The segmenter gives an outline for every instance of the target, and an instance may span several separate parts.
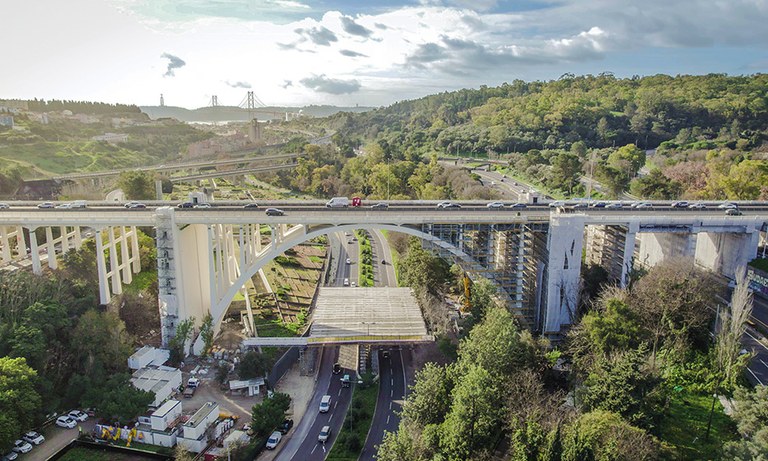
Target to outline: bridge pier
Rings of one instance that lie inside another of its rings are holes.
[[[756,257],[759,243],[759,229],[747,229],[747,233],[698,233],[695,255],[696,264],[714,272],[719,273],[733,280],[739,268],[746,267],[747,263]]]
[[[640,267],[650,268],[666,260],[674,258],[693,258],[696,251],[696,243],[697,239],[695,234],[685,232],[651,232],[641,234],[636,257],[636,262]]]
[[[574,320],[579,299],[580,274],[586,215],[573,214],[575,215],[553,215],[550,220],[550,229],[548,237],[548,246],[549,258],[547,266],[547,277],[545,289],[546,309],[542,331],[545,336],[559,336],[562,330],[571,325]]]
[[[636,242],[636,237],[640,226],[635,222],[631,222],[626,225],[598,225],[586,226],[586,240],[585,263],[602,266],[608,273],[611,280],[623,287],[627,285],[632,268]]]

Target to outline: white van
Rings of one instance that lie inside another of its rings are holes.
[[[72,202],[71,201],[70,208],[86,208],[87,206],[87,201],[85,200],[76,200]]]
[[[322,413],[326,413],[330,410],[330,406],[331,396],[329,395],[324,395],[321,400],[319,408],[319,412]]]
[[[349,198],[347,197],[334,197],[326,203],[326,207],[330,208],[341,207],[345,207],[345,208],[349,206]]]

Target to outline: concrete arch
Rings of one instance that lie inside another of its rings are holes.
[[[217,305],[210,311],[219,313],[218,318],[214,318],[214,324],[217,329],[224,317],[226,310],[236,294],[243,286],[251,278],[270,261],[288,249],[322,235],[326,235],[337,232],[352,231],[356,229],[386,230],[404,233],[421,238],[449,251],[455,256],[467,262],[471,262],[471,258],[454,246],[432,235],[413,228],[388,224],[346,224],[326,227],[308,232],[281,242],[273,249],[271,244],[258,257],[256,263],[246,268],[241,268],[241,274],[227,290],[222,298],[217,301]]]

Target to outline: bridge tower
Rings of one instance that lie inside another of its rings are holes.
[[[164,101],[164,97],[162,93],[160,95],[160,107],[164,107],[165,105]]]

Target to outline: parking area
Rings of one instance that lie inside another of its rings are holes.
[[[45,461],[63,448],[73,440],[77,438],[79,433],[78,427],[71,429],[58,428],[54,423],[39,431],[45,438],[45,442],[36,446],[27,454],[19,454],[17,461]],[[89,418],[87,421],[80,423],[80,429],[84,432],[88,432],[92,431],[95,424],[94,418]]]

